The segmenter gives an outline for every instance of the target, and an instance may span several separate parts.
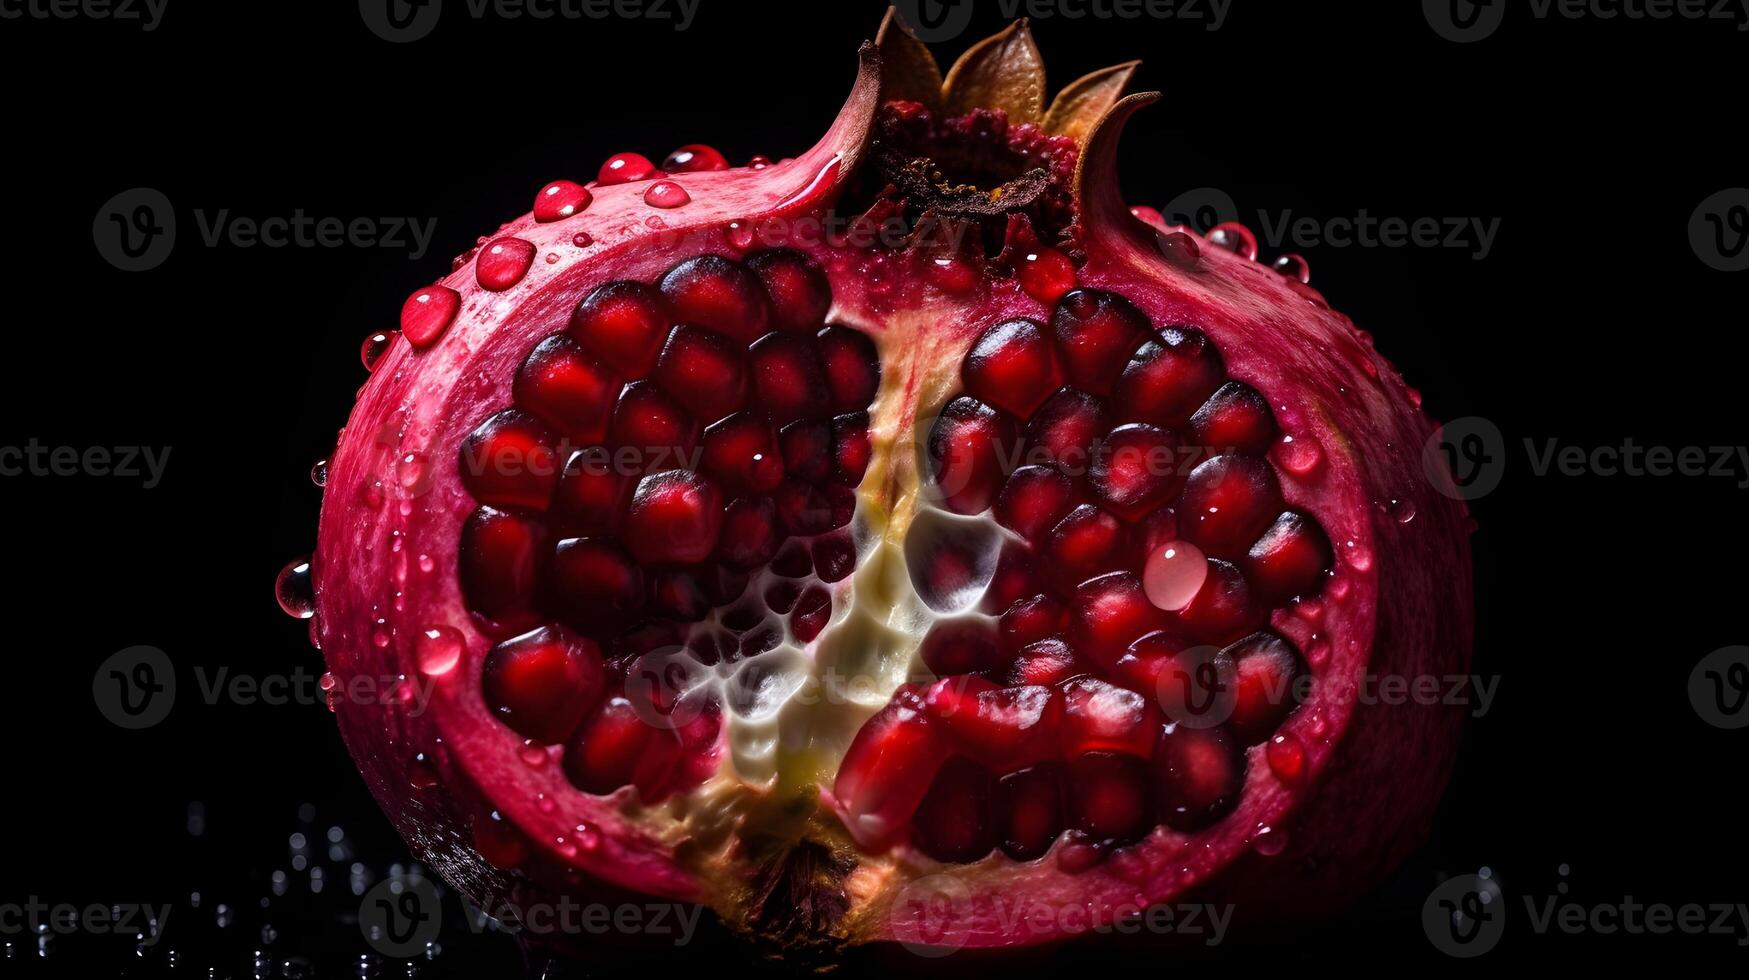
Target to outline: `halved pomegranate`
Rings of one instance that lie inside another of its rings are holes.
[[[1122,204],[1113,168],[1119,129],[1152,95],[1121,97],[1133,64],[1078,79],[1046,107],[1040,57],[1023,23],[973,47],[944,79],[923,45],[889,17],[839,118],[819,144],[796,159],[733,169],[709,146],[685,145],[663,161],[620,153],[589,186],[563,181],[403,309],[401,336],[377,362],[330,463],[314,572],[317,637],[334,677],[424,676],[430,701],[335,705],[342,734],[379,800],[423,859],[474,896],[626,891],[707,904],[734,928],[795,944],[835,946],[914,936],[919,914],[971,947],[1047,942],[1122,907],[1221,892],[1302,918],[1337,907],[1401,858],[1423,830],[1453,757],[1458,718],[1449,708],[1381,706],[1358,697],[1368,674],[1456,674],[1467,667],[1471,605],[1465,511],[1422,476],[1421,448],[1435,428],[1368,338],[1302,282],[1191,230],[1152,225]],[[913,908],[907,886],[945,868],[964,889],[959,900]],[[1030,902],[1085,906],[1088,916],[1015,915]],[[1412,502],[1413,523],[1385,514],[1385,499]]]

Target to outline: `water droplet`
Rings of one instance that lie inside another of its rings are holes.
[[[1184,270],[1194,269],[1200,260],[1200,248],[1189,234],[1182,232],[1168,232],[1158,236],[1158,244],[1161,252],[1167,262],[1177,268]]]
[[[435,570],[435,560],[428,554],[421,554],[418,559],[418,566],[421,572],[428,574]]]
[[[1417,515],[1417,509],[1413,501],[1406,499],[1394,499],[1389,504],[1388,511],[1399,524],[1410,524]]]
[[[1310,277],[1309,264],[1304,257],[1294,253],[1288,253],[1277,258],[1272,266],[1276,272],[1303,284],[1308,284]]]
[[[755,233],[752,221],[741,219],[730,221],[727,227],[727,239],[734,248],[744,250],[751,248],[755,241]]]
[[[1364,573],[1370,571],[1373,565],[1373,557],[1371,551],[1366,545],[1358,543],[1352,540],[1347,540],[1344,545],[1344,554],[1348,562],[1356,571]]]
[[[416,641],[416,660],[418,668],[425,676],[438,677],[447,674],[456,667],[465,648],[465,641],[460,631],[450,626],[435,626],[419,631]]]
[[[1285,849],[1287,841],[1285,833],[1268,826],[1259,826],[1250,840],[1252,849],[1262,856],[1271,857],[1281,854]]]
[[[428,462],[424,454],[413,452],[401,456],[396,463],[396,480],[402,488],[411,491],[418,491],[429,477]]]
[[[690,195],[676,182],[669,180],[659,180],[647,188],[643,196],[645,203],[653,207],[665,209],[678,208],[691,202]]]
[[[436,772],[430,761],[424,753],[418,753],[409,771],[409,782],[414,789],[425,790],[436,786],[438,781]]]
[[[548,253],[545,257],[545,262],[550,265],[558,263],[560,260],[560,256],[556,253]]]
[[[1271,770],[1283,783],[1290,785],[1297,784],[1305,775],[1305,752],[1303,744],[1295,736],[1288,734],[1277,734],[1266,744],[1265,755]]]
[[[1350,596],[1352,587],[1348,578],[1343,576],[1333,576],[1325,590],[1327,595],[1333,600],[1339,603],[1345,603]]]
[[[379,649],[387,649],[393,640],[388,630],[378,628],[373,632],[372,639],[373,645]]]
[[[587,824],[581,823],[575,826],[575,840],[580,849],[587,851],[593,851],[600,845],[600,836],[598,832]]]
[[[512,236],[495,240],[486,245],[476,259],[476,280],[481,287],[489,291],[502,291],[510,288],[522,280],[532,264],[536,249],[533,243]]]
[[[283,567],[276,577],[275,594],[279,605],[286,614],[298,619],[311,619],[315,614],[315,601],[312,571],[309,556],[293,560]]]
[[[756,155],[750,158],[748,165],[751,169],[759,170],[770,166],[772,162],[769,158],[763,155]]]
[[[538,223],[546,223],[570,217],[586,209],[592,201],[592,193],[585,187],[572,181],[560,179],[549,183],[538,192],[533,207],[533,215]]]
[[[519,751],[519,756],[525,764],[531,767],[543,767],[548,760],[548,755],[544,746],[532,740],[527,740]]]
[[[394,342],[401,334],[397,331],[378,331],[367,336],[361,346],[361,360],[366,370],[372,373],[392,347]]]
[[[1229,250],[1248,260],[1256,261],[1258,251],[1258,247],[1255,237],[1246,227],[1236,222],[1222,222],[1211,229],[1207,236],[1208,241],[1215,246]]]
[[[325,487],[328,479],[328,459],[322,459],[313,464],[310,473],[311,482],[318,487]]]
[[[1177,612],[1188,606],[1202,588],[1207,577],[1209,565],[1203,553],[1194,545],[1181,541],[1172,541],[1154,549],[1145,563],[1143,575],[1144,589],[1151,603],[1162,610]]]
[[[578,231],[571,239],[573,245],[580,248],[586,248],[594,243],[594,238],[590,233],[583,231]]]
[[[372,509],[380,509],[385,502],[386,498],[380,481],[373,481],[372,483],[365,485],[361,492],[361,497],[366,506]]]
[[[1296,476],[1305,477],[1317,471],[1323,463],[1324,453],[1319,443],[1310,437],[1285,435],[1278,445],[1277,455],[1280,466]]]

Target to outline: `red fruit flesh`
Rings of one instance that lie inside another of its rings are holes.
[[[1115,139],[1137,106],[1094,84],[1056,119],[1030,106],[978,107],[978,95],[1038,77],[1024,26],[933,82],[915,41],[893,26],[865,54],[856,94],[820,145],[792,160],[734,169],[709,147],[612,158],[591,187],[558,180],[540,190],[534,213],[509,223],[401,310],[402,343],[377,345],[373,373],[332,456],[316,556],[316,633],[334,678],[423,677],[432,694],[411,704],[337,703],[338,725],[374,793],[422,858],[470,896],[633,894],[708,905],[736,931],[810,948],[891,941],[918,934],[904,889],[941,866],[969,896],[928,925],[979,947],[1044,943],[1076,930],[1000,911],[1046,901],[1104,916],[1193,894],[1296,920],[1342,905],[1402,858],[1423,831],[1454,753],[1454,710],[1365,703],[1353,695],[1366,677],[1463,672],[1470,631],[1466,513],[1423,475],[1420,449],[1434,430],[1393,370],[1308,286],[1190,231],[1154,228],[1117,198]],[[854,229],[938,219],[962,234],[889,240],[809,230],[846,214]],[[1259,828],[1290,828],[1280,855],[1251,846]],[[1378,500],[1412,502],[1415,522],[1392,520]]]

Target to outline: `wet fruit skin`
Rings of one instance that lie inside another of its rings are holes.
[[[1224,748],[1213,735],[1169,758],[1242,760],[1243,783],[1172,782],[1170,759],[1111,744],[1002,771],[968,770],[959,794],[929,800],[934,780],[912,787],[907,810],[944,815],[922,844],[954,863],[989,857],[1011,871],[970,885],[1073,896],[1097,904],[1169,900],[1192,887],[1237,901],[1258,917],[1339,905],[1399,860],[1420,834],[1451,762],[1457,721],[1452,712],[1357,703],[1342,692],[1363,675],[1446,676],[1466,668],[1470,624],[1464,512],[1420,477],[1420,448],[1432,432],[1394,373],[1345,320],[1270,269],[1205,242],[1193,270],[1171,264],[1105,180],[1083,202],[1086,235],[1075,287],[1121,298],[1151,331],[1085,297],[1042,302],[1008,279],[965,294],[936,291],[921,275],[897,294],[870,289],[866,263],[823,242],[797,246],[829,279],[833,310],[827,320],[806,282],[791,275],[759,310],[665,280],[683,262],[713,255],[745,260],[729,227],[821,184],[841,190],[865,159],[865,135],[877,106],[866,84],[825,142],[793,161],[747,170],[678,171],[692,202],[658,212],[677,237],[652,231],[644,182],[601,183],[576,215],[543,222],[527,215],[496,234],[566,258],[482,281],[465,265],[440,283],[460,295],[459,311],[422,346],[396,345],[379,362],[332,457],[316,555],[317,636],[337,678],[416,675],[415,637],[434,625],[460,630],[467,650],[421,707],[338,704],[338,726],[377,799],[425,861],[473,894],[587,894],[603,890],[712,904],[729,922],[744,926],[748,910],[725,903],[724,879],[668,845],[663,810],[626,807],[602,789],[628,779],[653,798],[708,774],[681,770],[711,756],[707,719],[675,722],[643,771],[619,773],[581,751],[563,764],[530,765],[522,737],[496,717],[479,683],[494,645],[545,622],[523,599],[545,594],[547,569],[524,552],[547,554],[565,541],[616,540],[671,604],[689,601],[669,573],[684,566],[702,592],[711,543],[760,522],[762,509],[736,503],[753,471],[702,484],[685,467],[641,472],[624,487],[598,487],[581,514],[542,516],[524,481],[485,487],[503,509],[477,497],[458,468],[438,466],[430,482],[402,485],[394,462],[410,453],[453,462],[481,423],[516,403],[514,382],[531,350],[564,332],[618,380],[657,378],[678,317],[659,312],[654,335],[639,333],[638,302],[685,306],[693,327],[731,338],[743,354],[763,336],[818,315],[827,326],[816,338],[827,397],[811,431],[774,425],[783,462],[819,460],[809,436],[824,433],[821,481],[840,480],[834,416],[866,411],[873,451],[868,473],[904,485],[906,467],[885,450],[922,412],[889,394],[928,381],[947,399],[971,392],[958,370],[979,336],[995,325],[1023,319],[1072,344],[1074,356],[1044,366],[1024,358],[993,373],[1019,385],[1082,384],[1108,407],[1103,433],[1130,423],[1219,434],[1252,460],[1269,458],[1242,390],[1197,420],[1196,411],[1229,380],[1265,394],[1281,431],[1323,445],[1323,466],[1304,479],[1281,472],[1199,500],[1266,499],[1271,505],[1238,527],[1180,522],[1180,531],[1256,590],[1267,616],[1198,609],[1213,630],[1270,629],[1304,653],[1323,643],[1309,697],[1286,717],[1245,724],[1294,734],[1305,745],[1304,778],[1293,787],[1272,783],[1263,742]],[[1058,824],[1117,838],[1157,870],[1130,881],[1111,860],[1071,875],[1049,856],[1049,829]],[[1128,570],[1148,507],[1075,476],[1065,500],[1033,503],[1041,529],[1103,499],[1115,509]],[[1201,393],[1182,406],[1148,389],[1143,368],[1167,355],[1123,347],[1133,338],[1189,355],[1177,376]],[[855,574],[784,600],[812,636],[833,636],[826,615],[857,585]],[[844,500],[780,489],[768,522],[831,525]],[[756,368],[722,390],[684,391],[687,414],[742,411],[759,382]],[[523,838],[515,868],[493,866],[472,843],[484,812]],[[576,369],[550,407],[592,437],[593,374]],[[673,388],[729,368],[716,347],[688,344],[665,374]],[[964,923],[977,946],[1035,943],[1060,937],[980,918]],[[591,690],[592,729],[638,713],[633,689]],[[954,509],[1000,511],[1003,486],[975,469]],[[611,324],[572,311],[613,282],[635,283]],[[892,918],[849,919],[828,941],[876,942],[898,938]],[[1287,853],[1263,860],[1246,843],[1257,825],[1291,826]],[[1127,651],[1099,637],[1074,669],[1103,673]],[[1014,420],[1049,395],[1007,388],[994,411]],[[1380,499],[1413,499],[1419,516],[1408,526],[1376,515]],[[505,575],[457,575],[466,555],[489,552]],[[926,309],[933,333],[900,332],[898,311]],[[1073,595],[1080,583],[1037,581],[1018,597]],[[1077,635],[1072,604],[1061,619],[1040,613],[1047,636]],[[1096,133],[1082,156],[1099,165],[1116,133]],[[1292,601],[1308,580],[1318,584],[1316,617]],[[1334,548],[1300,536],[1290,513],[1315,523]],[[559,458],[550,491],[565,499],[568,460]],[[625,522],[663,533],[620,542]],[[1218,352],[1220,375],[1208,372],[1199,337]],[[1044,662],[1040,642],[1028,635],[1018,654]],[[569,242],[586,228],[598,243],[584,254]],[[578,562],[598,582],[618,565]],[[871,382],[860,345],[875,350],[879,377]],[[772,558],[753,547],[739,562],[756,568]],[[1011,655],[987,670],[1008,685]],[[809,547],[808,567],[840,560]],[[539,742],[562,746],[558,731],[541,729]],[[935,744],[929,774],[951,754]],[[1071,678],[1025,681],[1059,690]],[[612,552],[571,544],[578,556]],[[1204,814],[1180,821],[1173,807]]]

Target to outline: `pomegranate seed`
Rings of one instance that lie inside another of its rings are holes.
[[[1084,504],[1076,508],[1053,528],[1041,546],[1046,573],[1065,591],[1073,590],[1080,583],[1123,566],[1126,561],[1126,537],[1123,525],[1115,518],[1096,507]]]
[[[1244,782],[1245,762],[1243,754],[1222,728],[1197,728],[1169,724],[1163,727],[1154,756],[1155,794],[1162,822],[1176,831],[1190,832],[1202,829],[1216,822],[1236,805]]]
[[[1045,763],[1011,773],[998,780],[993,808],[996,817],[997,833],[1003,852],[1016,861],[1030,861],[1043,855],[1064,829],[1062,795],[1064,771],[1058,763]]]
[[[488,619],[504,623],[515,622],[529,608],[539,582],[540,561],[546,538],[545,530],[536,522],[488,507],[479,507],[464,522],[460,538],[458,561],[459,584],[468,607]]]
[[[848,488],[804,484],[792,479],[786,479],[773,494],[780,523],[793,534],[807,536],[820,534],[848,523],[853,513],[854,500]]]
[[[1299,704],[1299,680],[1304,674],[1303,662],[1297,650],[1286,640],[1272,633],[1263,632],[1252,635],[1227,648],[1225,654],[1232,658],[1236,672],[1235,695],[1230,722],[1232,734],[1240,746],[1247,746],[1261,742],[1270,736]]]
[[[581,791],[593,794],[607,794],[627,785],[635,786],[644,802],[657,800],[681,757],[681,743],[673,730],[655,726],[646,721],[626,696],[616,696],[609,699],[597,713],[586,721],[569,744],[562,763],[566,776]]]
[[[567,536],[587,536],[613,533],[617,531],[629,500],[632,483],[627,477],[615,470],[608,451],[599,446],[575,452],[566,464],[551,504],[550,513],[556,527]]]
[[[1181,536],[1211,557],[1232,558],[1245,555],[1251,545],[1281,511],[1282,501],[1278,480],[1272,466],[1259,456],[1221,455],[1204,461],[1191,472],[1177,508]]]
[[[564,334],[547,337],[534,348],[518,369],[513,386],[513,399],[519,407],[531,413],[575,443],[583,444],[599,443],[605,438],[614,405],[621,387],[619,379],[604,367],[589,358],[580,345]]]
[[[1003,657],[1011,659],[1019,655],[1023,648],[1059,634],[1067,626],[1068,614],[1064,606],[1054,598],[1043,594],[1019,601],[1002,613],[997,622],[998,648]]]
[[[512,507],[538,511],[547,510],[559,477],[558,461],[552,438],[543,425],[531,415],[515,409],[508,409],[492,415],[464,440],[460,454],[460,470],[463,484],[478,502],[499,507]]]
[[[1192,414],[1224,381],[1225,365],[1214,347],[1201,332],[1193,329],[1168,327],[1161,330],[1159,337],[1144,344],[1132,355],[1114,387],[1112,407],[1119,422],[1147,422],[1170,428],[1181,428]]]
[[[825,275],[818,265],[800,252],[786,249],[762,251],[748,258],[745,263],[761,281],[770,303],[772,326],[780,331],[815,333],[822,327],[831,304],[832,293]]]
[[[795,478],[812,483],[823,482],[831,473],[835,460],[832,435],[826,422],[802,419],[784,426],[780,433],[780,445],[786,471]]]
[[[1290,511],[1282,513],[1251,547],[1242,563],[1245,574],[1264,602],[1278,606],[1297,596],[1310,596],[1318,592],[1334,562],[1331,545],[1322,528],[1309,517]]]
[[[1073,812],[1072,821],[1076,828],[1094,839],[1126,841],[1140,837],[1150,824],[1152,807],[1145,763],[1126,755],[1097,752],[1083,755],[1070,761],[1068,767],[1068,798]]]
[[[1075,286],[1076,270],[1069,258],[1061,252],[1051,248],[1040,248],[1023,256],[1016,272],[1022,288],[1028,295],[1043,304],[1050,305]]]
[[[965,674],[998,666],[1003,660],[998,648],[996,629],[986,620],[979,618],[942,619],[932,627],[922,642],[919,655],[926,667],[938,676]]]
[[[456,317],[460,304],[460,294],[447,286],[433,285],[415,292],[404,302],[400,316],[400,331],[415,348],[422,349],[431,346],[445,333]]]
[[[812,336],[772,332],[756,342],[748,350],[754,395],[760,409],[781,426],[797,419],[819,417],[827,412],[830,399],[822,366]]]
[[[1033,447],[1070,476],[1077,477],[1085,475],[1091,467],[1095,447],[1101,436],[1108,430],[1104,403],[1098,398],[1073,388],[1065,387],[1043,404],[1033,416],[1027,427],[1028,440]],[[1028,458],[1031,462],[1034,454],[1029,451]]]
[[[1230,713],[1235,679],[1232,658],[1225,653],[1197,645],[1177,634],[1160,630],[1138,639],[1112,669],[1112,678],[1147,697],[1161,708],[1167,721],[1207,726],[1224,722]]]
[[[999,687],[983,677],[971,675],[943,678],[930,688],[926,698],[928,708],[965,756],[1001,771],[1055,756],[1063,712],[1062,701],[1051,688],[1043,686]]]
[[[1074,505],[1074,491],[1069,478],[1053,467],[1033,465],[1017,468],[1003,488],[994,505],[994,517],[999,523],[1028,539],[1035,540],[1065,515]]]
[[[571,317],[568,331],[583,347],[602,359],[621,376],[635,378],[646,376],[654,366],[669,329],[669,317],[661,298],[653,289],[641,283],[622,281],[605,285],[593,291],[578,307]]]
[[[962,863],[976,861],[990,852],[995,845],[991,812],[992,776],[988,770],[970,761],[955,758],[946,763],[919,805],[913,820],[913,838],[919,850],[938,861]]]
[[[1076,677],[1059,684],[1063,708],[1060,734],[1062,755],[1070,758],[1086,752],[1119,752],[1145,759],[1152,755],[1155,735],[1160,721],[1159,713],[1148,697],[1092,677]]]
[[[1042,586],[1035,572],[1036,556],[1031,549],[1017,542],[1004,542],[998,555],[996,568],[980,604],[980,610],[990,614],[998,614],[1023,598],[1040,593]],[[958,563],[969,569],[975,567],[975,560],[963,557]]]
[[[682,467],[691,459],[698,440],[697,424],[682,406],[651,382],[641,381],[627,385],[622,391],[610,425],[610,439],[619,450],[636,457],[639,469],[655,470]],[[620,452],[615,452],[614,465],[621,466]]]
[[[1238,568],[1227,561],[1210,558],[1208,578],[1192,602],[1177,614],[1178,621],[1192,635],[1211,643],[1230,643],[1262,627],[1268,620],[1268,609],[1258,603],[1252,591]]]
[[[783,539],[777,525],[775,506],[768,498],[742,498],[731,502],[725,511],[718,549],[718,553],[722,560],[736,567],[753,568],[767,563]]]
[[[943,737],[927,715],[919,689],[908,685],[899,689],[886,705],[862,726],[846,751],[835,778],[833,793],[846,828],[863,848],[872,851],[889,846],[910,819],[931,786],[946,757]]]
[[[1217,452],[1261,455],[1269,450],[1279,434],[1273,415],[1267,403],[1256,390],[1240,382],[1228,381],[1191,417],[1190,434],[1195,441]]]
[[[866,410],[874,401],[880,383],[880,363],[873,341],[861,332],[842,326],[827,326],[818,333],[820,353],[834,412]]]
[[[1003,679],[1009,685],[1053,685],[1086,671],[1091,666],[1077,658],[1067,644],[1060,639],[1052,638],[1034,643],[1022,649],[1019,655],[1006,669]]]
[[[646,564],[699,562],[710,556],[716,546],[722,523],[722,500],[719,488],[706,477],[689,471],[676,470],[645,477],[635,490],[627,520],[627,542],[638,561]]]
[[[662,351],[653,377],[666,392],[707,424],[725,418],[745,405],[749,384],[745,358],[741,349],[726,337],[706,329],[683,324],[675,327]]]
[[[791,541],[784,545],[771,562],[771,571],[775,574],[790,578],[801,578],[812,574],[813,568],[811,549],[808,545],[800,541]]]
[[[1077,590],[1073,608],[1073,643],[1077,652],[1104,667],[1109,667],[1142,635],[1164,628],[1167,624],[1166,615],[1149,602],[1136,575],[1128,572],[1114,572],[1083,583]]]
[[[555,744],[565,741],[603,693],[603,659],[595,642],[552,627],[541,627],[498,644],[486,656],[482,671],[482,695],[493,712],[516,733],[540,743]]]
[[[1173,498],[1182,484],[1177,439],[1168,431],[1143,422],[1119,426],[1103,440],[1102,451],[1094,460],[1089,475],[1089,484],[1093,494],[1106,510],[1132,522],[1142,518]]]
[[[932,428],[928,440],[928,450],[935,481],[947,509],[963,514],[979,513],[989,508],[1005,479],[1004,464],[1016,448],[1015,426],[1009,417],[970,397],[960,396],[946,406]]]
[[[603,164],[598,173],[597,182],[599,186],[610,186],[649,179],[663,173],[644,156],[628,152],[613,155]]]
[[[831,613],[831,595],[823,588],[816,586],[808,589],[800,596],[790,614],[790,629],[796,640],[804,644],[812,641],[826,625]]]
[[[722,154],[710,146],[702,144],[688,144],[673,151],[662,161],[661,170],[668,173],[678,173],[708,171],[717,171],[729,169],[729,164]]]
[[[778,449],[776,432],[763,416],[753,412],[739,412],[705,428],[701,470],[717,480],[731,493],[760,494],[774,490],[783,481],[784,469]]]
[[[833,441],[834,475],[840,483],[853,487],[860,484],[872,459],[873,448],[868,429],[868,413],[858,412],[835,416],[830,424]]]
[[[537,193],[533,208],[533,215],[538,223],[548,223],[573,216],[585,210],[592,201],[592,193],[585,187],[572,181],[560,179],[547,184]]]
[[[855,568],[855,548],[848,534],[834,534],[816,539],[812,546],[812,560],[822,582],[832,583],[845,579]]]
[[[507,290],[521,281],[532,264],[536,251],[536,245],[525,240],[512,237],[503,237],[490,242],[482,248],[476,260],[476,281],[481,288],[495,292]]]
[[[784,615],[790,612],[801,594],[801,586],[797,583],[789,581],[775,581],[768,586],[763,597],[768,608],[775,614]]]
[[[1126,362],[1153,333],[1147,318],[1125,299],[1112,293],[1089,289],[1077,289],[1062,297],[1053,314],[1051,323],[1060,359],[1070,384],[1085,391],[1102,396],[1111,394]]]
[[[740,264],[719,255],[704,255],[682,262],[663,276],[658,287],[679,322],[708,328],[747,344],[766,333],[769,316],[768,304],[760,280]]]
[[[653,613],[682,622],[698,622],[705,618],[712,606],[695,574],[684,570],[658,570],[650,576],[649,603]]]
[[[577,628],[596,635],[625,624],[625,617],[641,608],[645,600],[644,573],[616,543],[601,539],[573,538],[560,541],[555,550],[548,580],[548,587],[556,607],[568,622]]]
[[[1062,377],[1050,342],[1040,325],[1030,320],[1016,319],[1000,323],[984,331],[973,344],[962,366],[961,375],[966,391],[974,397],[1018,417],[1027,417],[1062,384]]]
[[[643,199],[649,206],[661,209],[671,209],[681,207],[691,202],[690,194],[677,182],[664,179],[652,183],[644,192]]]

